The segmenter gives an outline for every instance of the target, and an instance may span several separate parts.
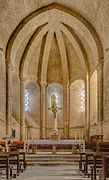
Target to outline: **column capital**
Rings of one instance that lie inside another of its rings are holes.
[[[70,82],[68,81],[66,82],[64,82],[63,85],[64,88],[68,88],[70,86]]]
[[[47,84],[48,83],[44,82],[40,84],[41,88],[45,88],[47,85]]]
[[[19,75],[19,78],[21,83],[25,83],[26,79],[26,78],[21,75]]]
[[[103,67],[104,62],[104,58],[105,57],[101,58],[98,60],[97,69],[101,68],[102,67]]]
[[[70,87],[70,83],[68,82],[67,84],[67,88],[69,88]]]
[[[8,70],[12,70],[12,63],[11,63],[7,61],[5,61],[6,66]]]

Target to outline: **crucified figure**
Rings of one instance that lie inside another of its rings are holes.
[[[62,110],[62,108],[60,106],[59,108],[56,102],[56,95],[54,93],[51,97],[51,108],[47,108],[53,112],[53,114],[55,121],[55,129],[57,129],[57,114],[58,110]]]

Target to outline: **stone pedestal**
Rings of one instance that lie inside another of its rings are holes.
[[[54,141],[58,141],[60,139],[59,136],[60,135],[51,135],[51,140]]]
[[[53,145],[53,147],[52,154],[56,154],[56,145]]]
[[[35,154],[36,152],[37,146],[38,145],[34,144],[32,146],[32,154]]]
[[[59,136],[58,129],[53,129],[52,131],[51,138],[49,138],[53,141],[58,141],[60,139]]]
[[[76,154],[77,152],[77,145],[73,144],[72,147],[72,154]]]

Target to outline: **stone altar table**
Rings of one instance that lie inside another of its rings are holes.
[[[53,140],[55,141],[47,140],[34,140],[34,144],[37,145],[51,145],[55,147],[56,149],[56,145],[73,145],[71,146],[75,145],[75,140],[71,139],[73,140],[69,139],[71,140],[57,140],[59,141],[55,140],[57,141]],[[76,145],[80,145],[81,144],[82,145],[82,149],[81,152],[85,152],[85,141],[81,139],[82,140],[76,140]],[[33,141],[32,140],[28,140],[28,144],[33,144]],[[26,141],[24,141],[24,148],[26,144]],[[55,152],[54,148],[53,150],[53,154]],[[25,148],[24,149],[25,151]]]

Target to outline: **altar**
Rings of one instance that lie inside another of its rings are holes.
[[[60,146],[63,152],[67,150],[65,149],[69,149],[71,153],[75,153],[74,150],[75,146],[77,150],[76,154],[77,152],[78,154],[81,150],[81,152],[85,152],[85,141],[82,139],[76,140],[76,141],[73,139],[67,140],[67,139],[65,140],[55,140],[57,141],[53,140],[54,141],[50,140],[34,140],[34,141],[32,140],[24,141],[24,150],[26,153],[26,146],[29,145],[27,146],[32,145],[36,145],[36,154],[37,152],[37,147],[41,146],[40,147],[40,148],[42,147],[43,152],[46,151],[47,148],[50,149],[53,154],[55,154],[57,150],[57,148],[58,150]]]

